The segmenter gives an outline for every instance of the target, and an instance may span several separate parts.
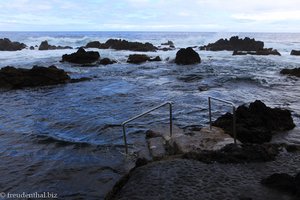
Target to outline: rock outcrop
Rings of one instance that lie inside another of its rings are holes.
[[[236,145],[234,144],[229,144],[217,151],[211,151],[193,152],[189,152],[183,155],[183,158],[197,160],[206,163],[212,163],[216,162],[223,163],[240,163],[259,162],[263,162],[275,160],[275,158],[279,151],[276,146],[269,145],[249,144]]]
[[[85,51],[81,46],[76,53],[68,54],[64,54],[62,57],[62,62],[68,62],[78,64],[91,64],[97,62],[100,58],[100,54],[98,52],[92,51]]]
[[[263,48],[265,49],[261,49],[256,51],[239,51],[235,50],[233,53],[233,55],[248,55],[246,54],[251,55],[276,55],[281,56],[281,55],[276,49],[268,48]]]
[[[85,47],[88,48],[111,49],[120,50],[139,51],[144,52],[153,52],[157,50],[157,46],[156,48],[153,44],[146,42],[147,43],[134,42],[130,42],[126,40],[116,39],[110,39],[105,42],[106,43],[101,43],[98,41],[89,42]]]
[[[54,66],[46,67],[35,66],[31,69],[16,68],[8,66],[3,68],[0,71],[0,88],[15,89],[26,87],[31,87],[51,85],[66,83],[71,80],[67,73],[63,70],[59,69],[58,68]]]
[[[234,36],[229,39],[221,39],[217,41],[214,43],[209,43],[208,45],[202,46],[201,45],[200,50],[216,51],[220,51],[224,50],[231,51],[237,50],[238,51],[256,51],[264,48],[264,42],[260,41],[255,41],[255,39],[251,39],[247,37],[243,38],[245,39],[240,39],[238,36]]]
[[[21,50],[27,47],[26,46],[24,43],[14,42],[11,41],[7,38],[3,38],[5,39],[0,39],[0,51],[14,51]]]
[[[298,195],[296,196],[300,197],[300,173],[299,173],[294,177],[288,174],[282,173],[275,173],[266,178],[261,181],[262,184],[268,187],[281,191],[289,193],[293,195]]]
[[[256,100],[255,102],[251,103],[249,107],[243,105],[238,107],[236,111],[236,131],[238,140],[244,143],[262,143],[270,141],[274,132],[280,131],[284,131],[292,129],[295,127],[290,111],[278,108],[271,108],[266,106],[262,101]],[[226,113],[226,114],[217,119],[213,124],[213,125],[224,129],[226,133],[227,133],[233,136],[232,129],[232,121],[233,117],[231,113]]]
[[[188,65],[201,63],[201,59],[198,53],[194,51],[191,47],[189,47],[185,49],[184,48],[180,49],[176,54],[175,63],[177,64],[184,65]]]
[[[300,68],[296,68],[292,69],[282,69],[280,72],[281,74],[294,76],[299,77],[300,77]]]
[[[41,42],[41,43],[38,49],[41,50],[49,50],[64,49],[72,49],[72,47],[68,46],[58,46],[50,45],[49,46],[48,41],[45,41]]]
[[[99,63],[102,65],[108,65],[112,64],[117,63],[117,61],[109,59],[110,58],[105,58],[101,59]]]
[[[165,43],[161,43],[161,45],[169,46],[171,48],[175,48],[175,46],[173,42],[171,41],[169,41]]]
[[[290,54],[290,55],[299,56],[300,56],[300,50],[292,50]]]
[[[99,48],[100,49],[102,44],[98,41],[94,41],[87,43],[85,47],[86,48]]]
[[[158,56],[157,56],[154,58],[152,58],[144,54],[133,54],[129,55],[127,62],[130,63],[139,64],[143,63],[147,61],[151,62],[156,61],[161,61],[161,58]]]

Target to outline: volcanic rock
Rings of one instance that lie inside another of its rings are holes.
[[[94,41],[87,43],[88,44],[84,47],[87,48],[101,48],[101,43],[98,41]]]
[[[0,71],[0,88],[16,89],[26,87],[32,87],[50,85],[60,84],[68,82],[70,78],[64,70],[58,69],[58,68],[54,66],[46,67],[35,66],[31,69],[17,68],[8,66],[3,68]]]
[[[24,43],[14,42],[11,41],[7,38],[3,38],[5,39],[0,39],[0,51],[14,51],[21,50],[27,47],[26,46]]]
[[[256,100],[255,102],[251,103],[249,107],[247,107],[244,105],[238,107],[236,111],[236,131],[238,140],[244,143],[259,143],[269,142],[271,139],[273,134],[278,131],[284,131],[294,129],[295,125],[291,116],[291,112],[287,110],[278,108],[271,108],[266,106],[262,101]],[[227,113],[219,118],[213,123],[213,125],[224,129],[226,133],[227,133],[233,136],[232,125],[232,121],[233,117],[231,113]]]
[[[281,74],[294,76],[299,77],[300,77],[300,68],[296,68],[292,69],[282,69],[280,72]]]
[[[294,177],[288,174],[282,173],[275,173],[266,178],[261,181],[262,184],[266,186],[280,191],[287,192],[294,195],[300,196],[300,173],[299,173]]]
[[[191,47],[189,47],[185,49],[184,48],[180,49],[176,54],[175,62],[176,64],[185,65],[189,65],[194,64],[201,63],[201,59],[198,53],[194,51]]]
[[[276,155],[279,153],[277,146],[268,145],[252,144],[246,144],[238,145],[232,144],[228,144],[221,149],[217,151],[211,151],[193,152],[189,152],[183,155],[183,158],[197,160],[206,163],[211,163],[215,162],[224,163],[242,163],[259,162],[263,162],[275,160]]]
[[[79,64],[91,64],[99,60],[100,58],[100,54],[98,52],[92,51],[85,51],[81,46],[76,53],[68,54],[64,54],[62,57],[62,62],[66,61],[67,62]]]
[[[132,54],[130,55],[129,56],[129,57],[127,61],[129,63],[140,64],[147,61],[151,62],[156,61],[161,61],[160,57],[158,56],[154,57],[156,58],[151,58],[148,56],[144,54]]]
[[[261,41],[255,41],[255,39],[251,39],[248,37],[243,38],[245,39],[241,39],[237,36],[234,36],[229,39],[221,39],[217,41],[214,43],[209,43],[208,45],[202,46],[201,45],[200,50],[217,51],[221,51],[225,50],[232,51],[236,50],[239,51],[257,51],[264,48],[264,43]]]
[[[41,42],[41,43],[38,49],[41,50],[49,50],[64,49],[72,49],[72,47],[68,46],[63,46],[65,47],[61,46],[58,46],[50,45],[49,46],[48,41],[45,41]]]
[[[114,60],[112,60],[108,58],[104,58],[100,60],[100,64],[103,65],[107,65],[116,63],[116,61]]]
[[[299,56],[300,56],[300,49],[299,51],[297,50],[292,50],[290,54],[290,55]]]
[[[174,43],[171,41],[169,41],[165,43],[160,44],[162,45],[166,45],[172,47],[170,48],[175,48]]]

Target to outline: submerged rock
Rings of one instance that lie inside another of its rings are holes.
[[[262,101],[256,100],[255,102],[251,103],[249,107],[247,107],[244,105],[238,107],[236,111],[236,127],[237,139],[244,143],[262,143],[270,141],[274,132],[279,131],[284,131],[294,129],[295,125],[291,116],[291,112],[287,110],[278,108],[271,108],[266,106]],[[227,133],[233,136],[232,129],[232,118],[233,118],[231,113],[227,113],[219,118],[213,123],[213,125],[224,129],[226,133]]]
[[[236,50],[239,51],[257,51],[264,48],[264,42],[260,41],[255,41],[255,39],[251,39],[248,37],[243,38],[245,39],[241,39],[237,36],[234,36],[229,39],[230,40],[225,39],[221,39],[217,41],[214,43],[209,43],[208,45],[202,46],[201,45],[200,50],[215,51],[221,51],[225,50],[232,51]]]
[[[41,43],[38,49],[41,50],[49,50],[64,49],[72,49],[72,47],[68,46],[63,46],[65,47],[61,46],[58,46],[50,45],[49,46],[48,41],[45,41],[41,42]]]
[[[261,49],[256,51],[240,51],[234,50],[233,55],[248,55],[246,54],[253,55],[276,55],[281,56],[281,55],[276,49],[268,48],[263,48],[265,49]]]
[[[33,50],[35,49],[34,46],[29,46],[31,47],[28,49]]]
[[[24,43],[14,42],[11,41],[7,38],[3,38],[5,39],[0,39],[0,51],[14,51],[21,50],[27,47],[26,46]]]
[[[194,51],[191,47],[189,47],[185,49],[184,48],[180,49],[176,54],[175,62],[176,64],[185,65],[189,65],[194,64],[201,63],[201,59],[198,53]]]
[[[300,56],[300,50],[292,50],[290,54],[290,55],[299,56]]]
[[[94,63],[100,59],[100,54],[98,52],[92,51],[85,51],[81,46],[76,53],[68,54],[64,54],[62,57],[62,62],[67,62],[79,64],[90,64]]]
[[[161,61],[161,58],[158,56],[154,57],[156,58],[151,58],[148,56],[144,54],[132,54],[130,55],[129,56],[129,57],[127,61],[129,63],[140,64],[147,61],[153,62],[154,61]]]
[[[282,69],[280,72],[281,74],[294,76],[299,77],[300,77],[300,68],[296,68],[292,69]]]
[[[18,68],[7,66],[9,67],[5,67],[0,70],[0,88],[17,89],[17,88],[30,87],[42,86],[59,84],[64,83],[70,81],[70,78],[66,72],[54,66],[46,67],[35,66],[31,69]]]
[[[105,42],[106,43],[101,43],[98,41],[89,42],[89,43],[84,47],[89,48],[109,49],[122,50],[137,51],[141,51],[146,52],[151,51],[153,52],[157,50],[157,49],[153,44],[146,42],[147,43],[134,42],[130,42],[126,40],[116,39],[110,39]]]
[[[287,192],[291,194],[296,195],[300,197],[300,173],[299,173],[294,177],[288,174],[282,173],[275,173],[266,178],[261,181],[262,184],[266,186],[280,191]]]

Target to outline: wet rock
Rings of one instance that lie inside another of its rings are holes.
[[[9,67],[5,67],[0,70],[0,87],[2,88],[15,89],[26,87],[31,87],[51,85],[66,83],[71,80],[70,79],[70,78],[64,70],[58,69],[58,68],[54,66],[46,67],[35,66],[31,69],[27,69],[11,67],[7,66]]]
[[[81,46],[76,53],[68,54],[64,54],[62,57],[62,62],[68,62],[78,64],[90,64],[94,63],[100,59],[100,54],[98,52],[92,51],[85,51]]]
[[[100,60],[100,64],[103,65],[107,65],[116,63],[116,61],[114,60],[112,60],[108,58],[104,58]]]
[[[185,65],[189,65],[194,64],[201,63],[201,59],[198,53],[194,51],[190,46],[189,48],[183,49],[185,48],[180,49],[176,54],[175,62],[176,64]]]
[[[151,58],[148,56],[144,54],[132,54],[130,55],[129,56],[129,57],[127,61],[129,63],[140,64],[147,61],[151,62],[156,61],[161,61],[160,57],[158,56],[154,57],[156,58]]]
[[[183,155],[183,158],[197,160],[206,163],[211,163],[215,162],[224,163],[242,163],[259,162],[263,162],[275,160],[275,158],[279,151],[277,146],[268,145],[250,144],[234,145],[236,144],[229,144],[217,151],[209,151],[193,152],[189,152]]]
[[[147,61],[153,62],[157,61],[156,62],[162,61],[160,57],[158,56],[154,57],[156,58],[151,58]]]
[[[238,107],[236,111],[236,131],[238,140],[244,143],[262,143],[270,141],[274,133],[280,131],[284,131],[294,129],[295,125],[291,116],[291,112],[287,110],[278,108],[271,108],[266,106],[262,101],[256,100],[255,102],[251,103],[249,107],[247,107],[244,105]],[[226,114],[217,119],[213,124],[213,125],[224,129],[226,133],[227,133],[233,136],[232,129],[232,113],[226,113]]]
[[[248,55],[246,54],[251,55],[276,55],[281,56],[281,55],[276,49],[268,48],[263,48],[265,49],[260,49],[256,51],[240,51],[234,50],[233,55]]]
[[[294,76],[299,77],[300,77],[300,68],[296,68],[292,69],[282,69],[280,72],[281,74]]]
[[[7,38],[3,38],[5,39],[0,39],[0,51],[14,51],[21,50],[27,47],[26,46],[24,43],[14,42],[11,41]]]
[[[175,48],[175,46],[173,42],[171,41],[169,41],[165,43],[161,43],[161,45],[171,46],[169,47],[174,48]]]
[[[290,54],[290,55],[299,56],[300,56],[300,50],[292,50]]]
[[[45,41],[41,42],[41,43],[38,49],[41,50],[49,50],[64,49],[72,49],[72,47],[68,46],[63,46],[65,47],[61,46],[58,46],[50,45],[49,46],[48,41]]]
[[[101,43],[98,41],[94,41],[87,43],[88,44],[84,47],[87,48],[101,48]]]
[[[133,55],[129,55],[129,57],[127,61],[129,63],[139,64],[147,61],[151,58],[150,57],[144,54],[131,54]]]
[[[221,39],[215,42],[216,43],[211,43],[207,45],[203,46],[200,47],[200,50],[215,51],[224,51],[222,50],[232,51],[236,50],[239,51],[257,51],[264,48],[264,43],[261,41],[255,41],[255,39],[251,39],[248,37],[243,38],[245,39],[241,39],[237,36],[234,36],[229,39]]]
[[[262,184],[266,186],[280,191],[287,192],[294,195],[296,194],[297,195],[300,197],[300,183],[299,181],[300,177],[300,173],[299,173],[294,177],[284,173],[275,173],[266,178],[261,181]]]
[[[110,39],[103,43],[103,44],[97,41],[95,41],[91,42],[86,45],[86,48],[91,48],[108,49],[123,50],[136,51],[140,51],[144,52],[153,51],[153,52],[157,50],[157,49],[153,44],[146,42],[147,43],[134,42],[130,42],[125,40],[117,39]]]
[[[30,46],[30,50],[34,50],[35,48],[32,46]]]

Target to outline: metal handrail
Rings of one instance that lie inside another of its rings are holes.
[[[123,128],[123,137],[124,141],[125,149],[126,154],[128,154],[128,147],[126,133],[126,124],[127,124],[145,115],[166,105],[169,105],[169,110],[170,126],[170,136],[172,136],[172,106],[173,102],[169,102],[171,101],[167,102],[166,102],[151,109],[140,114],[125,121],[121,124]]]
[[[224,100],[213,97],[208,97],[209,111],[209,116],[210,130],[212,129],[212,125],[211,110],[211,100],[215,100],[226,104],[232,106],[233,118],[233,130],[234,140],[234,144],[236,144],[236,108],[235,104],[229,101]]]

